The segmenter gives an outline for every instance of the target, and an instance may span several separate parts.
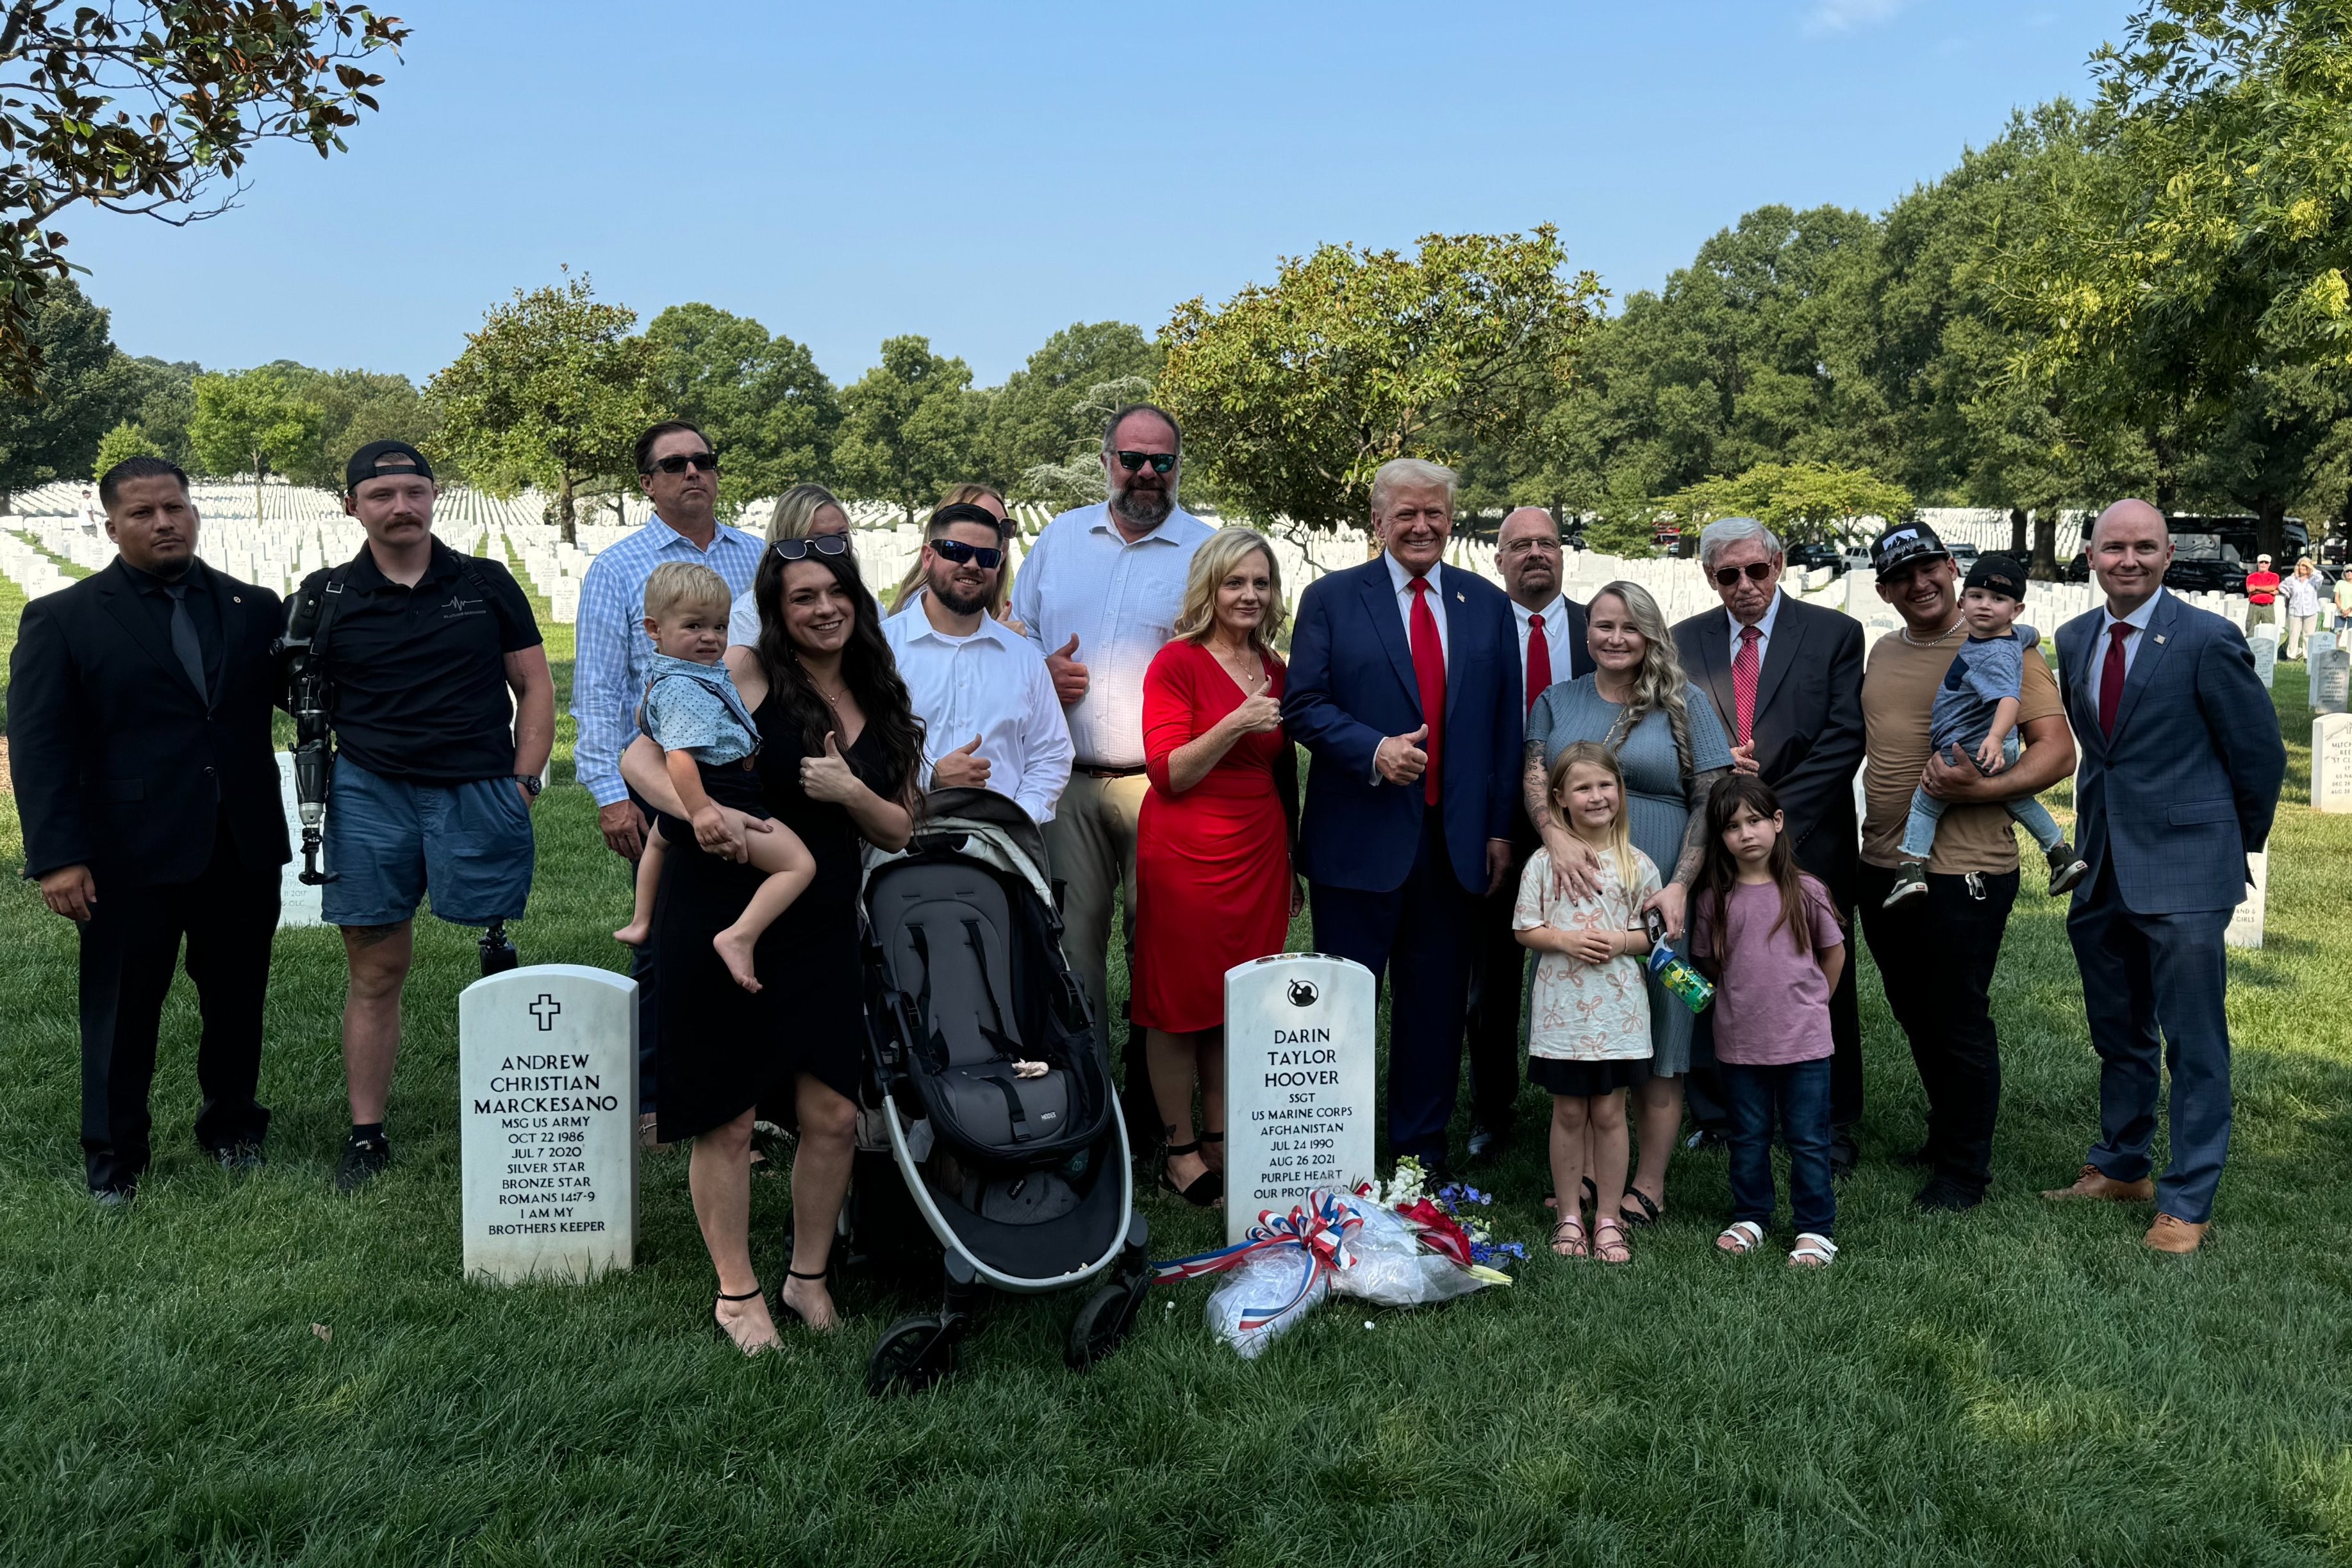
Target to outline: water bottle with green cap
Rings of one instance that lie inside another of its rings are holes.
[[[1656,909],[1644,911],[1644,925],[1652,945],[1647,966],[1669,992],[1682,1000],[1695,1015],[1706,1009],[1715,995],[1715,987],[1675,952],[1666,940],[1664,919]]]

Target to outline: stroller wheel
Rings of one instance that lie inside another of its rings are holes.
[[[1114,1352],[1130,1332],[1139,1308],[1149,1287],[1149,1280],[1108,1283],[1088,1296],[1075,1316],[1066,1351],[1066,1363],[1072,1371],[1084,1372]]]
[[[886,1331],[870,1356],[866,1383],[868,1395],[877,1397],[895,1392],[920,1392],[956,1370],[956,1334],[947,1329],[939,1317],[919,1316],[900,1320]]]

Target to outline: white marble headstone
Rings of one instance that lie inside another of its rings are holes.
[[[1284,954],[1234,967],[1226,975],[1227,1125],[1225,1200],[1228,1243],[1241,1241],[1264,1209],[1286,1211],[1318,1187],[1344,1189],[1374,1177],[1376,987],[1370,970],[1349,960],[1316,954]]]
[[[2319,631],[2312,633],[2305,641],[2304,651],[2308,687],[2307,706],[2316,707],[2320,675],[2324,656],[2335,649],[2338,640],[2331,632]]]
[[[302,869],[301,837],[291,752],[277,752],[282,801],[292,857],[282,869],[279,927],[315,926],[323,924],[321,888],[302,883],[299,876]]]
[[[2315,810],[2327,813],[2352,813],[2352,714],[2339,713],[2320,716],[2314,720],[2311,735],[2311,802]]]
[[[2259,950],[2263,945],[2267,883],[2265,850],[2246,856],[2250,883],[2243,901],[2236,906],[2224,934],[2225,946]]]
[[[2269,626],[2257,626],[2248,639],[2258,677],[2266,688],[2272,687],[2274,680],[2279,644],[2276,628]]]
[[[584,966],[543,964],[478,980],[460,995],[460,1108],[465,1272],[506,1283],[541,1274],[584,1280],[633,1263],[637,1188],[637,986],[625,975]]]
[[[2321,714],[2341,714],[2352,706],[2352,650],[2339,645],[2313,662],[2317,671],[2316,690],[2311,706]]]

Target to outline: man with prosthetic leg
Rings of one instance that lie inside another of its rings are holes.
[[[347,464],[346,511],[365,528],[368,541],[351,563],[311,574],[290,601],[287,636],[288,706],[298,720],[296,768],[307,881],[321,883],[324,918],[341,928],[350,968],[341,1039],[352,1126],[335,1176],[339,1190],[358,1188],[390,1161],[384,1113],[400,1038],[402,989],[413,960],[413,915],[425,897],[443,921],[488,928],[481,943],[485,973],[514,966],[502,925],[524,914],[536,855],[530,814],[553,741],[553,687],[529,601],[502,563],[457,554],[431,535],[436,484],[421,452],[390,440],[365,446]],[[314,792],[324,776],[323,821]]]

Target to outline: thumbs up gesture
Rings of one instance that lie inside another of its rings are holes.
[[[1086,696],[1088,687],[1088,670],[1076,656],[1079,646],[1079,637],[1073,632],[1060,651],[1046,655],[1046,663],[1059,699],[1066,706],[1075,705]]]
[[[1423,747],[1429,731],[1425,723],[1408,735],[1384,737],[1376,748],[1374,768],[1383,780],[1399,785],[1409,785],[1419,781],[1427,768],[1428,758]]]
[[[822,756],[805,758],[801,762],[801,780],[804,792],[813,800],[833,803],[846,803],[856,798],[864,787],[839,752],[836,732],[828,729],[824,740],[824,750]]]
[[[957,788],[984,788],[988,784],[992,767],[988,760],[975,755],[982,738],[976,734],[969,742],[940,758],[934,768],[931,787],[936,789]]]

